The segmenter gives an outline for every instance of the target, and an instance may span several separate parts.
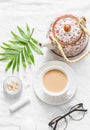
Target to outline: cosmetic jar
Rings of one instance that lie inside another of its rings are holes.
[[[21,80],[17,77],[13,76],[10,76],[8,77],[4,80],[3,87],[5,95],[11,98],[15,98],[19,96],[20,96],[20,95],[22,91],[22,84]]]

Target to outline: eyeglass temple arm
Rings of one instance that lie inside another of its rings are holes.
[[[80,111],[87,112],[89,110],[85,109],[78,109],[74,111]]]

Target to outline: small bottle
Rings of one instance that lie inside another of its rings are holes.
[[[8,76],[10,77],[6,78],[3,84],[3,87],[5,95],[11,98],[15,98],[19,96],[20,96],[20,95],[22,91],[22,83],[20,79],[14,76]]]

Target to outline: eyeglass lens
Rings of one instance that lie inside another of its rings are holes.
[[[74,111],[68,115],[72,118],[72,119],[78,121],[82,119],[83,119],[83,118],[85,114],[85,112],[83,111],[79,111],[83,109],[83,105],[81,103],[80,105],[76,105],[70,109],[70,111],[74,110],[76,111]],[[76,110],[75,110],[75,109],[76,109]]]

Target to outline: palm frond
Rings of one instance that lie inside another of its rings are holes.
[[[14,38],[14,40],[9,40],[7,44],[5,41],[1,47],[0,47],[3,51],[4,52],[0,53],[0,61],[6,61],[7,59],[8,63],[6,66],[5,70],[7,71],[11,68],[12,68],[12,72],[16,71],[15,70],[19,71],[21,63],[22,63],[23,67],[25,68],[27,67],[27,63],[30,64],[34,64],[35,62],[35,60],[33,52],[34,51],[39,54],[41,55],[43,54],[42,52],[37,45],[39,43],[36,39],[32,37],[34,32],[34,29],[29,29],[31,28],[27,25],[29,24],[26,24],[26,32],[24,31],[23,30],[21,27],[17,26],[18,31],[20,35],[18,35],[12,31],[11,32],[11,33]]]

